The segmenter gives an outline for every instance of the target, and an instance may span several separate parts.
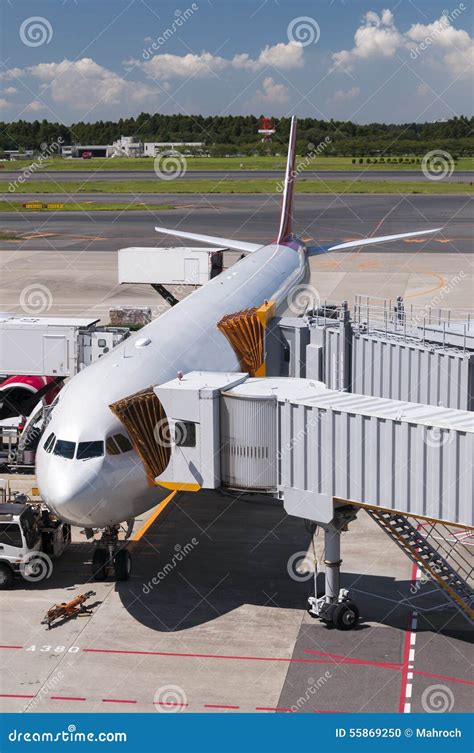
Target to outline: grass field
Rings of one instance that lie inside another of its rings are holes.
[[[272,194],[280,192],[274,179],[238,180],[223,180],[216,182],[212,180],[191,180],[182,179],[173,181],[152,181],[146,180],[106,181],[72,181],[68,182],[32,181],[20,185],[15,192],[15,196],[23,193],[43,195],[64,193],[64,200],[68,201],[68,196],[84,193],[126,194],[134,194],[138,203],[141,194],[195,194],[199,195],[214,194]],[[328,194],[359,193],[375,194],[379,193],[412,194],[416,193],[437,194],[465,194],[472,193],[472,188],[467,182],[421,181],[408,182],[384,180],[379,181],[333,180],[327,183],[322,180],[309,180],[302,178],[296,184],[296,192],[301,193],[321,193]],[[0,192],[8,193],[8,184],[0,182]]]
[[[154,162],[153,158],[93,158],[89,160],[56,158],[43,163],[43,169],[59,171],[84,170],[90,171],[99,170],[113,171],[118,170],[154,170]],[[190,157],[186,158],[186,164],[187,170],[258,170],[284,170],[286,158],[283,154],[279,157],[242,157],[220,158]],[[352,164],[352,157],[316,157],[309,161],[303,156],[297,159],[302,169],[326,171],[330,170],[375,171],[387,170],[392,171],[420,171],[420,164],[390,163],[366,164],[364,159],[364,164]],[[474,170],[474,158],[462,157],[455,163],[455,170]],[[10,163],[1,163],[6,170],[22,170],[29,164],[25,161],[17,161]]]

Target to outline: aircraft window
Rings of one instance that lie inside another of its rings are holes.
[[[78,445],[77,456],[75,457],[79,460],[84,460],[96,457],[101,457],[104,453],[104,441],[92,441],[90,442],[80,442]]]
[[[109,437],[106,441],[106,446],[107,454],[112,455],[116,455],[120,454],[120,449],[117,445],[113,437]]]
[[[51,452],[53,444],[54,444],[55,437],[54,433],[51,433],[46,440],[44,444],[44,450],[48,452]]]
[[[129,440],[125,435],[117,434],[112,437],[109,437],[106,442],[107,453],[111,455],[116,455],[121,453],[125,453],[133,450],[133,446]]]
[[[20,548],[24,547],[23,546],[23,542],[21,534],[20,526],[16,523],[0,523],[0,542],[4,545]]]
[[[121,434],[114,435],[115,442],[123,453],[131,451],[133,447],[129,439],[125,435]]]
[[[70,441],[57,439],[54,449],[53,454],[63,457],[67,459],[73,459],[75,451],[76,444]]]

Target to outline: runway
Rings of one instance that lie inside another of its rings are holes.
[[[149,170],[67,170],[49,171],[40,169],[31,173],[28,177],[28,181],[50,181],[54,182],[81,181],[85,183],[93,181],[101,181],[154,180],[164,180],[155,173],[151,163]],[[431,180],[421,169],[405,170],[373,170],[361,167],[361,169],[349,170],[304,170],[301,174],[301,179],[327,181],[342,180],[355,181],[359,180],[368,181],[383,181],[406,182]],[[283,170],[186,170],[182,161],[183,168],[175,179],[220,181],[225,180],[247,180],[270,179],[281,180],[283,176]],[[443,180],[451,182],[473,182],[474,172],[466,171],[454,171],[452,175],[446,176]],[[21,174],[20,170],[14,171],[0,170],[0,181],[15,181]]]

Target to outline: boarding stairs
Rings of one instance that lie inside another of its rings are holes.
[[[467,549],[474,541],[474,536],[472,530],[444,524],[440,522],[423,520],[414,518],[414,524],[403,514],[378,508],[366,509],[369,515],[418,567],[441,590],[451,603],[472,623],[474,616],[473,602],[474,598],[473,580],[474,572],[474,562],[469,562]]]

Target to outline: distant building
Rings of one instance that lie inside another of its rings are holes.
[[[111,153],[106,156],[116,157],[114,156],[131,157],[139,157],[143,156],[144,150],[144,146],[142,142],[134,140],[134,137],[128,136],[123,136],[115,142],[109,148]]]
[[[183,153],[196,152],[202,152],[205,150],[205,146],[204,142],[144,142],[144,156],[156,157],[158,153],[169,150],[179,151]]]
[[[18,150],[3,150],[5,156],[11,160],[15,160],[28,159],[32,158],[34,155],[34,149],[27,149],[22,151]]]

